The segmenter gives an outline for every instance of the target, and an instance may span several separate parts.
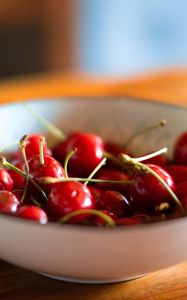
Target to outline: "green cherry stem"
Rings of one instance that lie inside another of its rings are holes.
[[[88,180],[84,182],[85,187],[89,182],[89,180],[93,178],[93,177],[99,170],[102,166],[106,164],[106,162],[107,158],[105,156],[102,160],[91,173],[88,177]]]
[[[20,201],[22,203],[24,201],[28,186],[29,178],[29,167],[26,155],[25,148],[27,144],[28,135],[24,135],[20,141],[19,143],[20,147],[21,155],[22,153],[23,160],[25,164],[26,178],[26,180],[23,194]]]
[[[45,162],[44,161],[44,156],[43,147],[45,139],[44,135],[43,137],[42,135],[40,138],[39,151],[39,153],[40,165],[43,166]]]
[[[149,154],[138,158],[133,158],[137,160],[135,161],[141,162],[152,158],[158,156],[162,154],[167,153],[168,149],[167,148],[163,148],[159,150],[154,152],[154,153]]]
[[[121,159],[123,163],[134,167],[140,170],[140,171],[147,172],[153,175],[165,188],[171,196],[182,213],[185,213],[184,209],[182,204],[176,195],[165,182],[160,176],[147,165],[142,163],[138,161],[134,158],[129,157],[128,155],[122,154],[121,157]]]
[[[42,184],[48,184],[64,182],[72,182],[76,181],[85,182],[101,183],[125,184],[131,184],[132,182],[132,180],[127,181],[123,180],[108,180],[96,179],[80,178],[76,177],[60,178],[46,177],[42,177],[37,180]]]
[[[23,176],[26,178],[27,178],[27,174],[23,171],[18,168],[6,160],[5,157],[1,156],[0,157],[0,164],[1,166],[14,171]],[[38,189],[45,200],[48,201],[48,199],[45,193],[33,178],[29,175],[28,177],[30,182]]]
[[[77,210],[67,214],[59,220],[59,223],[63,224],[67,222],[73,218],[84,214],[88,214],[97,216],[103,219],[109,226],[114,227],[115,225],[115,223],[113,219],[109,216],[101,211],[93,209],[81,209]]]
[[[32,113],[44,128],[53,136],[59,141],[62,141],[66,139],[66,135],[57,127],[53,124],[47,120],[39,113],[34,108],[29,105],[24,103],[23,105],[28,111]]]
[[[126,147],[138,136],[151,131],[155,129],[160,127],[164,127],[166,125],[166,121],[165,120],[161,120],[161,121],[155,124],[153,124],[149,126],[146,128],[144,128],[140,130],[135,133],[125,142],[124,147]]]
[[[76,149],[75,147],[71,149],[67,154],[64,160],[64,169],[65,177],[68,178],[68,170],[67,172],[68,168],[68,163],[70,158],[77,152],[77,147]]]
[[[122,167],[124,167],[124,165],[119,158],[112,154],[112,153],[105,151],[104,150],[104,155],[107,159],[112,161],[116,164]]]

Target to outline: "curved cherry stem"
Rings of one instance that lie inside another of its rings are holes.
[[[166,125],[166,121],[165,120],[161,120],[161,121],[155,124],[149,126],[140,130],[135,133],[125,142],[124,147],[126,147],[138,136],[151,131],[155,129],[160,127],[164,127]]]
[[[40,164],[41,166],[44,165],[45,161],[44,163],[44,155],[43,146],[45,141],[45,137],[43,136],[40,137],[39,150],[39,154]]]
[[[29,105],[25,103],[23,105],[28,111],[32,113],[44,128],[53,136],[59,141],[62,141],[66,139],[66,135],[57,127],[53,124],[47,120],[39,113],[34,108]]]
[[[135,158],[133,159],[136,159],[137,162],[141,162],[152,158],[158,156],[162,154],[167,153],[168,149],[167,148],[163,148],[159,150],[147,155],[141,157]]]
[[[122,154],[121,157],[122,162],[125,164],[133,167],[136,168],[141,171],[150,173],[151,174],[162,184],[171,196],[172,198],[175,202],[178,207],[183,214],[185,213],[185,211],[182,204],[176,195],[170,188],[162,178],[154,171],[147,165],[142,163],[138,161],[134,158],[129,157],[128,155]]]
[[[69,151],[66,156],[64,160],[64,169],[65,177],[68,178],[68,163],[70,158],[77,152],[77,148],[75,147]]]
[[[112,227],[116,226],[115,225],[115,223],[113,219],[109,216],[103,212],[98,210],[92,209],[80,209],[78,210],[77,210],[67,214],[59,220],[59,223],[63,224],[69,221],[73,218],[78,216],[88,214],[96,216],[102,218],[106,223],[108,225]]]
[[[20,147],[21,155],[22,153],[23,160],[25,164],[26,178],[26,180],[23,194],[20,201],[22,203],[24,201],[28,186],[29,178],[29,167],[26,155],[25,148],[28,142],[27,139],[28,141],[28,135],[24,135],[20,141],[19,143]]]
[[[6,160],[5,157],[1,156],[0,157],[0,164],[1,166],[14,171],[23,176],[26,178],[27,178],[27,174],[23,171],[18,168]],[[38,189],[45,200],[48,201],[48,199],[45,193],[33,178],[29,175],[28,177],[30,182]]]

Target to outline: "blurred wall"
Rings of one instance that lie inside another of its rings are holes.
[[[80,45],[81,53],[80,63],[82,68],[92,72],[114,75],[135,74],[175,66],[187,66],[187,0],[89,0],[80,0],[81,6],[81,41]]]

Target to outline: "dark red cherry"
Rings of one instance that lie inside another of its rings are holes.
[[[187,163],[187,131],[186,131],[180,135],[176,141],[175,145],[174,146],[173,158],[175,163],[182,165],[186,165]]]
[[[103,154],[104,148],[103,140],[98,136],[93,134],[77,132],[72,134],[63,142],[56,146],[53,150],[54,157],[62,163],[63,163],[65,157],[73,148],[77,148],[77,152],[70,158],[68,167],[75,174],[78,176],[88,176],[95,168],[99,164],[103,158]]]
[[[165,169],[172,177],[176,185],[177,185],[182,182],[185,181],[187,181],[187,166],[177,165],[171,165],[166,167],[165,168]]]
[[[35,155],[37,156],[33,156],[28,163],[29,167],[29,172],[36,181],[42,178],[43,177],[62,178],[64,178],[65,177],[64,170],[59,162],[54,159],[54,158],[50,156],[44,155],[44,164],[41,165],[39,155]],[[50,184],[40,184],[43,189],[47,192],[49,192],[56,184],[57,183],[52,183]]]
[[[32,205],[23,205],[25,206],[21,206],[17,209],[16,216],[21,218],[28,219],[32,220],[37,221],[41,224],[46,224],[48,220],[46,213],[40,207]]]
[[[17,172],[12,170],[8,170],[8,172],[12,178],[13,179],[13,183],[14,189],[16,189],[23,188],[25,185],[25,177],[20,174]],[[15,161],[14,166],[23,171],[25,171],[24,167],[25,165],[24,163],[19,161],[20,162],[16,162]]]
[[[13,180],[11,176],[8,172],[8,171],[2,168],[0,168],[0,190],[12,191],[13,187]]]
[[[48,210],[50,215],[55,216],[60,218],[69,213],[80,209],[94,209],[95,207],[95,203],[94,199],[89,190],[87,187],[79,182],[61,182],[52,189],[49,195],[48,200]],[[87,218],[86,214],[78,217],[76,218],[80,219],[85,219]]]
[[[20,201],[21,200],[24,192],[24,189],[16,189],[11,192],[16,196],[16,198]]]
[[[0,212],[6,214],[14,214],[16,212],[17,208],[20,203],[15,195],[11,192],[7,191],[2,191],[1,189],[0,194]]]
[[[97,179],[104,180],[123,181],[127,181],[131,180],[131,176],[128,174],[122,171],[113,169],[104,169],[100,171],[96,177]],[[111,183],[98,183],[97,186],[105,190],[110,190],[119,191],[125,194],[128,194],[129,188],[130,185],[125,183],[121,184]]]
[[[168,202],[172,201],[172,199],[170,195],[166,189],[159,180],[149,173],[137,172],[134,178],[133,183],[131,186],[130,194],[132,198],[135,205],[137,211],[145,211],[154,210],[154,208],[164,202]],[[165,183],[169,186],[172,191],[175,191],[175,186],[174,182],[172,178],[165,170],[158,166],[149,164],[151,165],[147,165],[160,176]]]
[[[120,193],[116,191],[106,191],[101,194],[101,195],[97,200],[96,205],[97,209],[110,211],[111,212],[116,216],[119,217],[123,217],[128,216],[133,213],[133,209],[134,209],[131,201],[130,201],[124,196]]]
[[[36,155],[39,155],[39,148],[41,140],[42,135],[38,134],[31,134],[33,135],[29,135],[27,139],[27,144],[25,148],[26,156],[28,161],[32,156]],[[47,146],[47,144],[45,140],[43,143],[43,151],[44,155],[51,155],[51,151]]]

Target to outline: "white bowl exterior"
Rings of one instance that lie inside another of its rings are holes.
[[[130,277],[135,277],[158,269],[167,267],[181,262],[187,258],[187,240],[185,235],[187,226],[187,218],[146,225],[134,226],[127,226],[122,228],[104,229],[73,226],[59,226],[55,224],[50,224],[43,226],[27,221],[19,220],[10,217],[0,216],[0,228],[2,228],[0,235],[0,258],[23,267],[39,272],[46,273],[56,276],[64,276],[95,280],[113,280]],[[170,106],[131,100],[118,99],[102,100],[72,99],[68,100],[52,100],[30,103],[49,119],[68,131],[82,130],[99,133],[105,138],[112,140],[126,140],[135,129],[154,123],[162,118],[166,118],[169,124],[167,128],[145,136],[137,141],[133,146],[147,152],[151,149],[158,149],[162,146],[172,145],[174,138],[186,127],[186,109]],[[26,133],[41,131],[41,127],[32,115],[25,110],[20,104],[14,105],[2,106],[0,113],[1,124],[0,139],[5,144],[17,140]]]

